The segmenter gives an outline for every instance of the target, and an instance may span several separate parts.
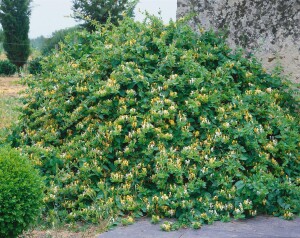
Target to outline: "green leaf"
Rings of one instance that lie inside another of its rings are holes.
[[[237,182],[236,181],[235,185],[237,189],[237,190],[241,190],[245,185],[243,181],[241,180]]]

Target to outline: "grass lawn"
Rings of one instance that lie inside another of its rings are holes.
[[[19,92],[21,92],[25,87],[19,84],[19,78],[17,77],[0,77],[0,141],[3,140],[6,135],[8,131],[8,129],[18,118],[18,114],[17,107],[20,106],[19,96]]]
[[[18,105],[19,105],[19,101],[18,98],[12,97],[0,97],[0,129],[8,128],[11,124],[12,122],[16,120],[18,116],[18,112],[15,110]]]
[[[12,97],[1,97],[0,95],[0,144],[2,140],[3,141],[6,136],[8,132],[8,129],[14,121],[15,122],[18,118],[18,116],[17,107],[20,103],[18,98]]]

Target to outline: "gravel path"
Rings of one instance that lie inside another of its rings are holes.
[[[147,220],[141,220],[130,226],[124,227],[120,227],[102,234],[97,238],[236,238],[300,238],[300,218],[290,221],[283,220],[275,217],[260,216],[255,218],[245,220],[233,221],[228,223],[216,222],[212,225],[206,225],[198,230],[186,229],[170,232],[165,232],[161,231],[159,225],[153,225]]]

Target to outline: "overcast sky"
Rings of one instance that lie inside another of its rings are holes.
[[[32,7],[30,30],[29,37],[34,38],[42,35],[46,36],[50,36],[53,31],[73,26],[77,24],[70,16],[72,13],[71,7],[72,5],[72,0],[33,0]],[[176,16],[176,8],[177,0],[140,0],[140,2],[137,6],[136,11],[136,18],[140,21],[143,17],[140,11],[144,11],[146,10],[149,12],[157,15],[159,11],[161,11],[161,15],[165,22],[171,18],[175,20]]]

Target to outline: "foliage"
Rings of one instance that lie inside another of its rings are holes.
[[[26,62],[30,54],[30,42],[28,37],[29,27],[30,20],[29,19],[31,12],[30,8],[30,4],[31,0],[2,0],[0,3],[0,21],[2,25],[4,33],[4,42],[3,46],[6,53],[8,59],[14,64],[18,67],[22,67]]]
[[[16,73],[17,71],[17,69],[15,65],[13,64],[8,60],[0,60],[0,75],[9,76],[10,76]]]
[[[4,40],[4,34],[3,29],[0,29],[0,42],[2,43]]]
[[[32,48],[37,50],[40,51],[42,50],[43,46],[44,46],[47,39],[47,38],[43,36],[38,36],[40,37],[37,37],[33,39],[30,40],[31,46]]]
[[[72,27],[60,30],[53,32],[51,37],[45,39],[43,44],[41,48],[41,52],[43,55],[47,55],[51,53],[53,50],[58,49],[59,49],[59,44],[64,42],[64,40],[67,35],[79,30],[80,29],[76,26],[74,27]]]
[[[43,59],[43,57],[39,56],[41,57],[37,57],[29,62],[28,66],[28,70],[30,74],[34,74],[35,75],[41,73],[42,69],[42,63],[41,63]]]
[[[43,189],[43,183],[38,173],[32,166],[27,159],[21,156],[18,151],[7,147],[0,147],[0,237],[4,238],[8,237],[13,238],[18,236],[34,222],[39,214],[42,205]]]
[[[109,18],[113,24],[117,24],[118,20],[123,18],[124,12],[128,16],[134,16],[134,9],[138,1],[136,0],[78,0],[73,0],[73,10],[75,13],[74,18],[86,22],[82,25],[90,31],[95,30],[95,25],[91,23],[91,20],[94,20],[102,24],[106,23]]]
[[[0,29],[0,54],[2,54],[3,50],[3,46],[4,36],[3,29]]]
[[[299,116],[295,110],[298,105],[290,94],[288,85],[277,75],[269,75],[255,59],[245,59],[242,54],[232,52],[223,39],[211,32],[204,32],[199,36],[182,20],[164,25],[161,20],[149,15],[145,22],[139,23],[127,18],[117,26],[110,24],[101,27],[93,33],[83,32],[76,33],[76,42],[72,41],[47,58],[41,76],[27,78],[29,90],[24,102],[20,127],[19,138],[12,141],[15,146],[20,146],[47,178],[47,192],[45,200],[51,219],[82,220],[96,222],[102,219],[114,220],[122,216],[122,223],[130,223],[133,218],[144,215],[155,216],[154,222],[164,217],[176,217],[180,223],[197,228],[203,223],[255,216],[258,212],[291,218],[299,212],[300,183],[299,172]],[[179,227],[177,223],[164,225],[163,230],[171,230]]]
[[[19,107],[20,105],[18,98],[14,97],[6,97],[1,96],[0,99],[0,113],[1,117],[0,124],[0,146],[5,143],[6,139],[10,132],[8,128],[11,126],[12,122],[18,121],[17,120],[19,114],[18,111],[16,107]]]

